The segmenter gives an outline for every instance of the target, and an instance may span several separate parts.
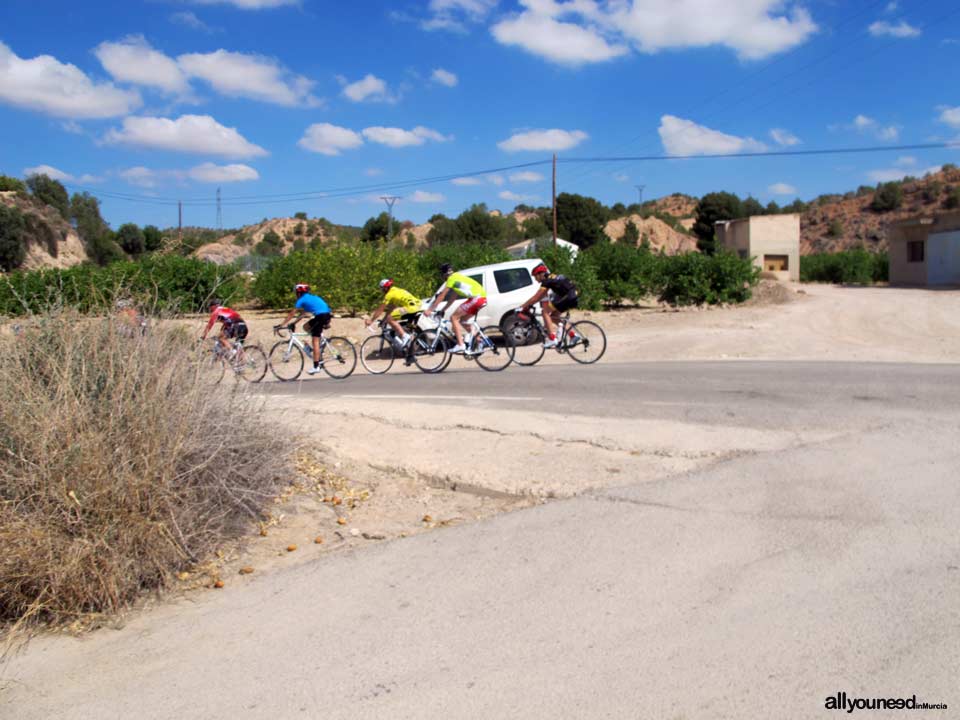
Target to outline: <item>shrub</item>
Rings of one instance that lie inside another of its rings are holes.
[[[154,252],[158,250],[162,247],[163,239],[161,231],[155,226],[151,225],[148,225],[143,227],[143,231],[145,250],[148,252]]]
[[[925,203],[933,203],[938,200],[943,191],[943,184],[939,181],[934,180],[929,182],[924,188],[922,192],[922,198]]]
[[[625,300],[637,301],[655,292],[656,265],[658,260],[647,248],[638,248],[632,245],[606,242],[597,244],[578,255],[578,260],[592,264],[600,284],[604,303],[621,303]]]
[[[263,506],[274,497],[276,478],[283,475],[285,441],[261,420],[254,395],[242,392],[214,392],[193,361],[192,343],[185,333],[162,327],[134,340],[123,334],[118,322],[69,314],[40,316],[18,337],[0,336],[0,547],[0,623],[17,623],[22,629],[41,624],[64,625],[88,615],[123,611],[146,592],[166,588],[176,573],[204,560],[224,541],[261,517]],[[228,443],[208,442],[211,436],[230,438]]]
[[[146,248],[145,235],[135,223],[127,223],[119,227],[116,236],[116,241],[127,254],[136,256],[142,254]]]
[[[65,220],[70,217],[70,203],[66,189],[59,181],[52,179],[44,174],[30,175],[25,182],[34,197],[40,202],[55,208]]]
[[[639,229],[633,221],[628,221],[625,226],[623,235],[620,239],[622,242],[631,246],[635,246],[639,243],[640,237]]]
[[[294,218],[300,220],[306,221],[308,216],[306,212],[297,212],[294,214]]]
[[[843,224],[840,220],[835,218],[830,222],[829,226],[828,233],[831,237],[838,238],[843,236],[844,232],[844,228]]]
[[[900,207],[902,203],[902,190],[901,183],[895,182],[887,182],[879,185],[869,208],[875,212],[886,212],[894,210]]]
[[[26,256],[25,234],[26,224],[23,215],[16,208],[0,205],[0,271],[8,272],[21,266]]]
[[[4,175],[0,175],[0,192],[10,192],[10,191],[22,193],[26,193],[26,185],[19,179]]]
[[[839,284],[857,284],[864,285],[888,280],[889,270],[888,257],[886,253],[871,253],[861,248],[833,253],[821,253],[801,256],[800,279],[804,282],[825,282]]]
[[[721,251],[711,256],[693,253],[659,257],[657,282],[660,300],[675,305],[695,305],[743,302],[751,297],[751,288],[758,280],[760,271],[749,261],[729,252]]]
[[[278,256],[282,254],[283,242],[279,235],[275,231],[271,230],[264,234],[261,240],[254,248],[254,253],[258,255],[269,256]]]
[[[960,186],[951,186],[949,189],[943,202],[943,206],[948,209],[957,209],[960,205]]]

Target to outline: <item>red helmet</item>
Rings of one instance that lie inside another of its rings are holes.
[[[392,279],[383,279],[379,282],[379,286],[381,290],[386,291],[394,285]]]
[[[546,265],[540,262],[530,273],[535,276],[542,273],[545,274],[549,274],[549,271]]]
[[[310,291],[310,286],[304,283],[300,283],[295,286],[295,292],[298,296]]]

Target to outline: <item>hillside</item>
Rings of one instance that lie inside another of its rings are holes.
[[[841,196],[823,196],[812,202],[801,216],[801,254],[820,252],[833,252],[861,247],[874,251],[885,251],[887,247],[887,229],[891,223],[918,214],[944,212],[951,192],[960,184],[960,170],[948,166],[948,168],[921,178],[901,183],[902,203],[897,209],[885,212],[876,212],[870,209],[877,191],[864,189]]]
[[[48,267],[64,268],[79,264],[88,259],[85,248],[76,231],[53,207],[41,204],[30,197],[11,191],[0,193],[0,204],[17,209],[23,214],[26,224],[26,256],[21,268],[28,270]]]
[[[609,221],[604,228],[604,233],[613,241],[618,241],[623,237],[628,222],[634,222],[639,232],[638,245],[646,240],[655,252],[662,251],[668,255],[672,255],[696,250],[696,238],[682,233],[675,230],[662,220],[655,217],[645,217],[636,214]]]

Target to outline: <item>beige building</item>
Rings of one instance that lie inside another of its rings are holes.
[[[920,216],[893,223],[888,233],[889,279],[892,285],[939,286],[950,285],[960,285],[960,211],[936,216]]]
[[[800,241],[800,214],[754,216],[735,220],[716,222],[715,229],[718,246],[731,250],[744,258],[753,258],[754,265],[764,271],[772,273],[782,280],[799,281]]]

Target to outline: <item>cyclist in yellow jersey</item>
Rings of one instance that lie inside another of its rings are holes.
[[[369,327],[381,313],[385,313],[387,322],[397,335],[401,343],[401,347],[405,347],[409,343],[411,338],[398,321],[403,315],[418,312],[421,306],[421,301],[406,290],[395,286],[391,279],[384,279],[380,281],[379,286],[384,295],[384,302],[371,313],[370,317],[365,321],[365,325]]]
[[[458,344],[450,349],[450,353],[462,353],[466,350],[463,335],[462,320],[475,316],[487,303],[486,292],[482,285],[468,276],[461,273],[455,273],[449,263],[445,263],[439,268],[445,281],[428,308],[423,312],[424,316],[429,317],[440,302],[445,302],[449,303],[462,298],[466,299],[450,317],[456,339]]]

